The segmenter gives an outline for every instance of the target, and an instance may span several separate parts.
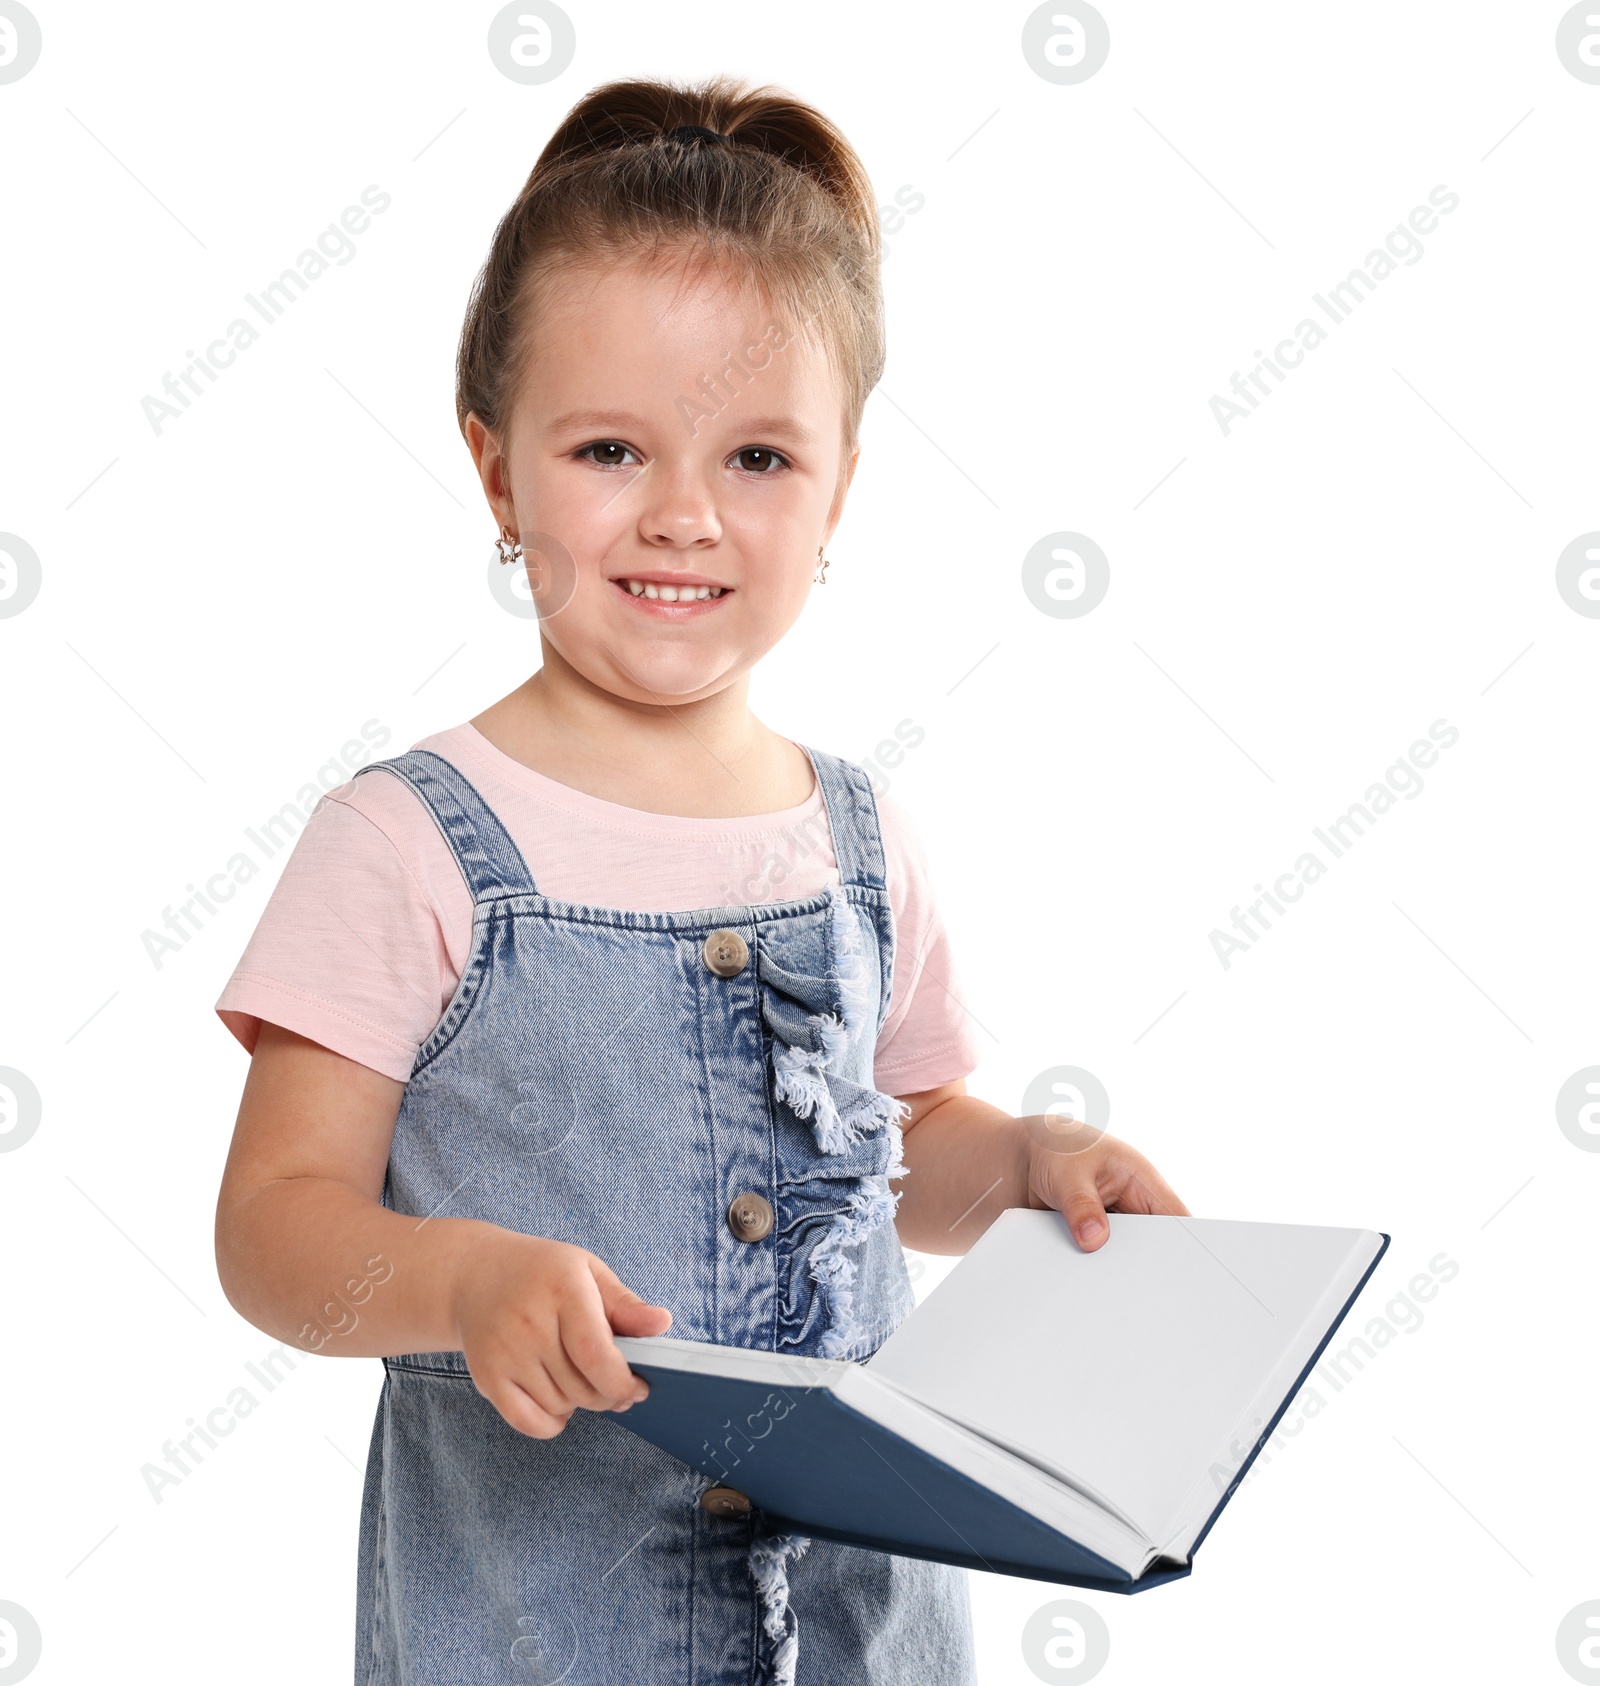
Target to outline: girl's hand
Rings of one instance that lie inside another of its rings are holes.
[[[670,1311],[643,1302],[595,1255],[574,1245],[497,1230],[463,1259],[450,1299],[462,1350],[475,1385],[515,1430],[534,1437],[550,1439],[561,1432],[575,1408],[623,1411],[648,1394],[647,1384],[630,1370],[613,1335],[661,1335],[671,1323]]]
[[[1027,1187],[1029,1208],[1060,1210],[1083,1250],[1096,1250],[1110,1237],[1106,1211],[1187,1216],[1192,1214],[1149,1160],[1131,1146],[1088,1125],[1052,1114],[1020,1119],[1029,1139]]]

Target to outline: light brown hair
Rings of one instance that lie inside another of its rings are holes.
[[[855,442],[866,400],[884,363],[881,245],[875,196],[861,160],[840,130],[817,110],[774,86],[752,87],[720,76],[694,86],[631,79],[596,86],[572,108],[545,146],[512,207],[502,217],[472,291],[458,347],[456,405],[462,431],[471,412],[504,442],[530,348],[536,339],[538,285],[565,264],[617,258],[709,260],[732,277],[753,281],[785,314],[784,332],[813,331],[833,362],[845,395],[844,435],[847,451]],[[671,135],[687,125],[728,136],[726,141]]]

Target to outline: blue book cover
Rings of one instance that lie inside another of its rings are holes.
[[[1365,1285],[1390,1242],[1381,1232],[1112,1214],[1112,1238],[1093,1254],[1082,1254],[1057,1213],[1016,1211],[999,1220],[870,1361],[859,1365],[660,1338],[618,1338],[631,1367],[651,1384],[648,1398],[613,1419],[747,1501],[773,1525],[858,1546],[1060,1584],[1129,1594],[1179,1579]],[[999,1311],[998,1284],[1026,1282],[1009,1316]],[[1126,1364],[1106,1329],[1137,1331]],[[1092,1342],[1093,1366],[1073,1361]]]

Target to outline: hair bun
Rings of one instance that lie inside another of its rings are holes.
[[[631,147],[659,145],[663,139],[685,140],[685,130],[762,152],[810,175],[835,201],[875,262],[882,254],[875,193],[865,169],[846,135],[822,113],[775,84],[752,87],[731,76],[718,76],[694,85],[639,79],[611,81],[591,89],[568,112],[537,159],[531,181],[595,154]]]

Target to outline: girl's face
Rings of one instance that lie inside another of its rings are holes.
[[[540,289],[535,339],[505,443],[469,421],[469,439],[496,518],[523,538],[544,638],[572,668],[597,686],[641,704],[694,701],[721,691],[747,673],[796,621],[810,591],[819,553],[835,528],[856,457],[844,458],[841,391],[824,349],[755,294],[707,271],[617,262],[563,272]]]

